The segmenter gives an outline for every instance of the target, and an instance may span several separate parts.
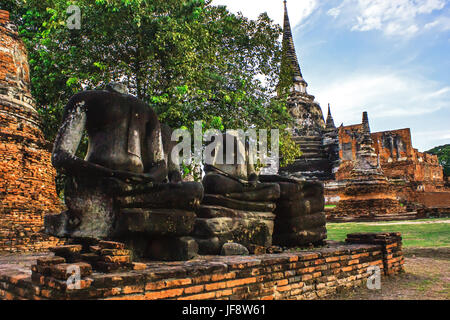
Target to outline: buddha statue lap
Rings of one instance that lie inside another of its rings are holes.
[[[193,234],[199,245],[199,253],[204,254],[219,254],[223,245],[228,242],[235,242],[247,247],[256,246],[269,247],[272,243],[272,237],[274,218],[275,201],[279,198],[280,190],[278,183],[263,183],[258,180],[258,176],[250,159],[249,146],[240,140],[237,135],[227,131],[216,144],[215,153],[211,156],[212,163],[204,166],[205,174],[203,181],[205,195],[202,204],[197,210],[197,218]],[[234,160],[229,163],[222,157],[227,150],[229,158]],[[227,149],[227,143],[233,142],[233,148]],[[240,156],[243,161],[237,161]]]

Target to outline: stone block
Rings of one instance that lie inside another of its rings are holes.
[[[306,246],[310,244],[321,244],[324,239],[326,239],[327,232],[325,227],[320,227],[315,229],[305,230],[294,233],[274,233],[273,242],[278,245],[291,247],[302,246]]]
[[[149,244],[146,251],[146,257],[153,260],[166,261],[181,261],[188,260],[192,259],[196,257],[198,253],[198,244],[193,238],[189,237],[181,237],[179,238],[171,237],[169,238],[162,238],[154,239],[150,240]]]
[[[233,218],[223,217],[207,219],[202,218],[197,220],[192,235],[195,237],[199,244],[201,254],[219,254],[222,245],[230,241],[238,243],[248,247],[252,245],[267,247],[272,244],[272,237],[274,225],[274,216],[271,212],[265,213],[255,213],[249,212],[247,218]],[[244,212],[241,212],[242,216],[245,216]]]
[[[319,213],[302,216],[298,216],[293,218],[287,219],[276,219],[276,226],[274,232],[279,233],[291,233],[289,232],[295,233],[304,230],[308,230],[317,228],[321,227],[325,227],[326,223],[326,217],[323,212],[319,212]]]
[[[240,244],[236,243],[226,243],[222,246],[221,251],[221,253],[219,253],[223,256],[242,255],[249,255],[249,252],[247,248]]]
[[[270,202],[257,202],[243,201],[229,198],[219,195],[205,194],[202,204],[206,205],[215,206],[221,206],[227,208],[238,210],[249,211],[272,212],[276,207],[274,203]]]
[[[193,230],[196,217],[195,212],[171,209],[154,209],[150,210],[130,209],[123,209],[118,217],[116,235],[121,237],[131,233],[139,233],[151,236],[185,236],[190,234]]]

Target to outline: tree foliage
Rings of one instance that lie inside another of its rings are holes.
[[[281,50],[279,40],[282,29],[262,13],[257,20],[250,20],[239,14],[232,14],[225,7],[211,5],[211,0],[45,0],[6,0],[4,7],[10,11],[29,50],[33,94],[44,123],[44,133],[49,141],[53,140],[61,121],[62,109],[71,96],[80,90],[104,88],[110,81],[125,82],[132,94],[143,100],[156,110],[161,120],[174,128],[183,127],[192,129],[194,121],[202,119],[206,128],[231,129],[238,128],[281,129],[280,151],[282,155],[282,166],[300,155],[299,149],[291,139],[286,127],[292,123],[287,111],[285,98],[275,98],[275,88],[280,70]],[[67,7],[74,4],[81,8],[81,30],[71,30],[65,25],[68,18]]]
[[[431,154],[438,156],[439,161],[442,166],[443,166],[444,170],[444,175],[446,176],[450,176],[450,144],[446,144],[446,145],[439,146],[432,149],[428,151],[425,152]]]

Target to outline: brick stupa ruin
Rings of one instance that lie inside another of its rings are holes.
[[[300,147],[303,155],[293,163],[281,169],[283,173],[304,178],[307,180],[327,180],[334,179],[334,172],[339,162],[338,151],[339,146],[337,138],[337,130],[332,119],[330,110],[328,115],[327,124],[325,124],[324,117],[320,105],[315,101],[315,97],[307,93],[307,83],[303,77],[297,56],[287,9],[287,4],[285,0],[284,5],[284,27],[282,44],[283,56],[282,63],[290,65],[292,78],[289,95],[287,103],[289,112],[293,116],[295,124],[292,129],[293,139]],[[283,71],[287,66],[282,66]]]
[[[423,217],[429,214],[439,216],[450,213],[450,190],[445,184],[443,169],[437,156],[419,151],[413,147],[410,128],[400,129],[371,133],[372,147],[379,160],[380,166],[385,176],[389,181],[397,199],[403,204],[404,211],[409,213],[395,216],[383,217],[382,215],[376,218],[383,220],[387,218],[392,219]],[[325,199],[327,204],[337,204],[340,200],[346,186],[352,178],[352,170],[361,146],[360,142],[363,135],[364,128],[363,123],[339,127],[339,138],[340,148],[339,152],[341,161],[335,180],[325,181]],[[329,218],[333,217],[332,210],[328,210]]]
[[[379,158],[372,146],[373,142],[371,136],[367,112],[363,112],[363,129],[360,141],[360,148],[356,156],[356,161],[353,162],[353,166],[350,177],[335,209],[333,215],[340,216],[367,217],[378,215],[395,214],[404,211],[396,196],[393,186],[384,175],[380,165]]]
[[[58,212],[61,208],[61,203],[57,196],[55,188],[55,172],[50,161],[49,143],[45,140],[39,126],[39,120],[30,91],[30,83],[29,68],[26,49],[24,44],[19,38],[16,26],[9,21],[9,12],[0,10],[0,157],[0,252],[16,252],[39,251],[56,244],[58,240],[39,233],[43,226],[43,216],[47,213]]]

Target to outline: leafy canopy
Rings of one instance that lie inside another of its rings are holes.
[[[435,155],[437,155],[440,163],[443,166],[444,170],[444,175],[446,176],[450,176],[450,144],[446,144],[446,145],[436,147],[426,152]]]
[[[230,13],[225,7],[211,5],[211,0],[91,0],[69,1],[65,0],[8,0],[1,6],[10,10],[29,51],[33,94],[44,123],[43,132],[51,142],[58,130],[64,105],[73,94],[84,89],[104,88],[111,81],[124,82],[132,94],[142,99],[155,109],[161,121],[175,128],[183,126],[192,130],[194,121],[203,120],[204,128],[231,129],[241,128],[280,129],[280,151],[282,155],[281,165],[285,165],[299,156],[300,152],[286,129],[291,120],[286,108],[285,98],[275,98],[275,88],[280,72],[281,48],[278,40],[281,34],[281,28],[263,14],[256,20],[250,20],[242,16]],[[67,26],[67,7],[74,4],[81,8],[81,30],[71,30]]]

